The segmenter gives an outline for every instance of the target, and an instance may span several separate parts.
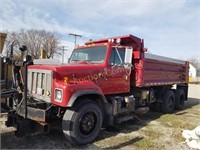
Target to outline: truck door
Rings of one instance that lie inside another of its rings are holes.
[[[112,49],[109,62],[106,68],[104,68],[103,73],[103,81],[101,78],[101,88],[105,94],[111,94],[124,93],[129,92],[130,88],[130,70],[129,70],[124,67],[125,49],[126,48],[122,48],[112,47]]]

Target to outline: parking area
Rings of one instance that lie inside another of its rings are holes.
[[[184,140],[181,135],[183,129],[193,129],[200,124],[200,85],[194,84],[189,84],[189,99],[185,104],[185,108],[181,111],[177,111],[172,114],[164,114],[156,112],[149,112],[143,115],[139,121],[137,119],[118,125],[114,128],[106,129],[102,129],[99,136],[93,143],[82,146],[75,146],[71,144],[66,140],[64,136],[60,130],[52,130],[50,133],[23,137],[21,138],[16,137],[14,134],[15,129],[5,127],[6,115],[1,115],[0,119],[1,131],[1,148],[4,149],[68,149],[75,149],[79,148],[84,149],[104,149],[102,148],[111,149],[150,149],[188,149],[187,145],[184,142]]]

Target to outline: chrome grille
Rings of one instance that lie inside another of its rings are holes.
[[[52,90],[52,83],[53,75],[52,71],[47,70],[43,70],[29,69],[28,72],[28,92],[34,97],[38,99],[39,99],[43,100],[47,102],[51,102]]]

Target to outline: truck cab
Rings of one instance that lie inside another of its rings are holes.
[[[84,92],[90,94],[87,92],[94,93],[98,93],[103,96],[113,94],[127,93],[130,92],[130,77],[132,66],[132,55],[133,49],[129,46],[121,44],[120,38],[116,38],[120,42],[118,43],[114,42],[114,39],[109,39],[106,41],[100,41],[102,42],[95,41],[90,43],[86,43],[84,46],[80,46],[75,48],[69,60],[69,64],[63,65],[64,64],[50,65],[40,64],[29,66],[28,71],[28,89],[31,94],[39,99],[46,99],[48,98],[48,102],[58,105],[63,107],[72,106],[76,99],[76,95],[84,95]],[[44,78],[42,76],[46,73],[47,78],[46,87],[43,87]],[[125,62],[125,59],[129,59],[129,62]],[[44,93],[50,94],[48,96]],[[113,40],[113,42],[110,41]]]

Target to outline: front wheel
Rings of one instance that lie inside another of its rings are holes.
[[[63,132],[67,139],[71,142],[78,145],[85,144],[92,142],[98,135],[101,129],[103,118],[102,112],[100,108],[95,102],[91,101],[86,101],[88,102],[78,105],[78,107],[70,109],[67,109],[63,117],[62,126]]]

